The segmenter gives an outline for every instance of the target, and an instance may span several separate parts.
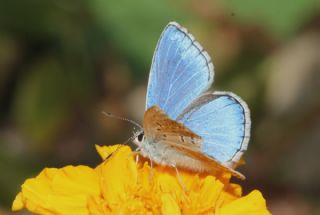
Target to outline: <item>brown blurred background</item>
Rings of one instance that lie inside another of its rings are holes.
[[[10,206],[24,179],[34,176],[45,167],[60,167],[70,164],[97,165],[100,161],[93,144],[107,145],[124,142],[132,133],[133,127],[129,124],[103,116],[100,111],[106,111],[142,122],[147,81],[153,51],[161,32],[167,23],[174,20],[189,29],[212,57],[215,67],[215,82],[212,90],[233,91],[247,101],[252,113],[252,137],[245,157],[247,164],[238,169],[248,177],[242,184],[245,194],[255,188],[260,189],[265,195],[269,209],[275,214],[320,214],[320,23],[320,2],[316,0],[278,1],[249,0],[245,1],[235,0],[221,1],[199,0],[172,1],[130,0],[115,1],[109,0],[16,0],[10,1],[0,0],[0,214],[10,214]]]

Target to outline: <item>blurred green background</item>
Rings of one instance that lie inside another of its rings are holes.
[[[104,117],[100,111],[106,111],[142,122],[147,80],[153,52],[161,32],[167,23],[174,20],[187,27],[213,58],[215,69],[215,82],[212,90],[233,91],[247,101],[252,113],[252,137],[245,158],[247,164],[238,169],[248,177],[246,181],[241,182],[246,193],[255,188],[260,189],[265,195],[269,209],[275,214],[320,214],[320,23],[320,4],[318,0],[297,0],[293,1],[231,0],[226,1],[194,0],[177,1],[127,0],[116,1],[108,0],[18,0],[8,1],[0,0],[0,210],[0,214],[10,214],[10,206],[21,185],[26,178],[34,176],[45,167],[60,167],[70,164],[97,165],[100,161],[93,144],[107,145],[124,142],[132,133],[132,126],[124,122]]]

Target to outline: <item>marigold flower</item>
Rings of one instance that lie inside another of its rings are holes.
[[[184,190],[174,170],[164,167],[156,166],[151,169],[147,161],[134,162],[132,150],[128,146],[117,145],[113,146],[95,146],[98,152],[104,161],[95,168],[84,166],[67,166],[60,169],[54,168],[46,168],[35,178],[27,179],[22,186],[21,192],[16,196],[11,209],[15,211],[25,208],[32,212],[39,214],[65,214],[70,215],[75,214],[79,215],[84,214],[168,214],[172,215],[187,214],[248,215],[252,214],[265,215],[270,214],[266,207],[266,203],[261,193],[255,190],[245,196],[241,196],[241,186],[228,182],[231,176],[226,173],[219,176],[201,175],[179,170],[182,180],[188,191]]]

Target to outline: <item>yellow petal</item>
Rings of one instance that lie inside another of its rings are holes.
[[[111,214],[111,211],[109,207],[107,206],[105,201],[99,196],[100,197],[94,196],[96,197],[89,197],[88,202],[88,210],[90,215],[102,215]]]
[[[54,194],[65,195],[76,195],[81,194],[98,196],[100,194],[99,179],[94,169],[86,166],[66,166],[58,171],[52,181],[51,184]]]
[[[12,206],[12,210],[15,211],[23,209],[24,207],[23,199],[22,194],[20,191],[15,198],[13,203]]]
[[[46,200],[45,208],[49,209],[55,213],[53,214],[78,215],[84,215],[88,214],[87,201],[87,196],[83,194],[81,195],[68,195],[64,196],[58,195],[54,195],[50,194],[52,195],[48,195],[47,202]]]
[[[51,182],[52,177],[56,174],[58,170],[54,168],[46,168],[35,178],[27,179],[22,186],[22,195],[25,206],[28,210],[39,213],[44,213],[46,210],[44,205],[46,204],[47,200],[49,194],[52,193]]]
[[[240,197],[241,197],[242,193],[242,189],[240,185],[236,184],[229,184],[228,186],[227,184],[225,191],[227,192],[224,192],[225,197],[224,198],[223,204],[226,204]]]
[[[270,215],[270,213],[267,209],[266,207],[266,203],[262,195],[259,191],[255,190],[248,194],[248,195],[231,202],[231,203],[227,204],[220,209],[217,214],[220,215]]]
[[[125,201],[127,197],[131,193],[135,186],[137,181],[137,167],[131,156],[132,150],[127,146],[121,146],[118,150],[114,152],[112,156],[103,162],[96,171],[100,176],[100,183],[103,197],[105,198],[107,202],[111,205],[121,204],[121,202]]]
[[[156,181],[156,185],[160,192],[166,193],[170,193],[174,195],[174,196],[178,196],[180,195],[182,191],[182,187],[181,182],[178,181],[177,178],[169,173],[165,172],[163,172],[153,176]],[[153,180],[153,178],[150,179]]]
[[[151,183],[150,176],[152,175],[151,172],[150,165],[149,167],[148,162],[145,162],[142,168],[139,169],[139,174],[138,183],[141,185],[142,191],[148,192],[151,188]]]
[[[100,196],[100,189],[97,176],[94,170],[85,166],[76,166],[78,167],[68,166],[61,169],[49,168],[45,168],[37,177],[26,180],[22,187],[22,191],[16,198],[12,206],[15,211],[24,207],[33,212],[43,214],[53,214],[58,213],[63,214],[63,210],[67,214],[85,214],[87,211],[87,196]]]
[[[103,160],[104,160],[110,156],[110,155],[124,145],[118,144],[110,146],[103,146],[95,145],[97,151],[102,159]]]
[[[225,185],[218,180],[211,176],[208,176],[201,180],[203,182],[198,184],[199,189],[195,189],[191,191],[189,195],[190,199],[190,204],[184,206],[186,211],[192,211],[194,215],[195,214],[200,214],[207,213],[211,211],[214,211],[215,207],[219,206],[221,203],[222,193],[224,186]]]
[[[202,186],[202,189],[201,189],[199,201],[201,202],[205,202],[209,205],[215,205],[216,202],[224,186],[220,181],[216,180],[215,179],[215,178],[211,176],[207,176],[209,177],[206,177]]]
[[[162,205],[161,210],[162,214],[167,215],[180,215],[180,209],[178,205],[174,199],[168,194],[163,194],[161,197],[161,201]]]

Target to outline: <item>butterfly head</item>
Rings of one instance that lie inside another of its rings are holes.
[[[134,134],[134,136],[133,143],[137,145],[139,148],[145,140],[145,138],[144,131],[138,131],[138,132]]]

